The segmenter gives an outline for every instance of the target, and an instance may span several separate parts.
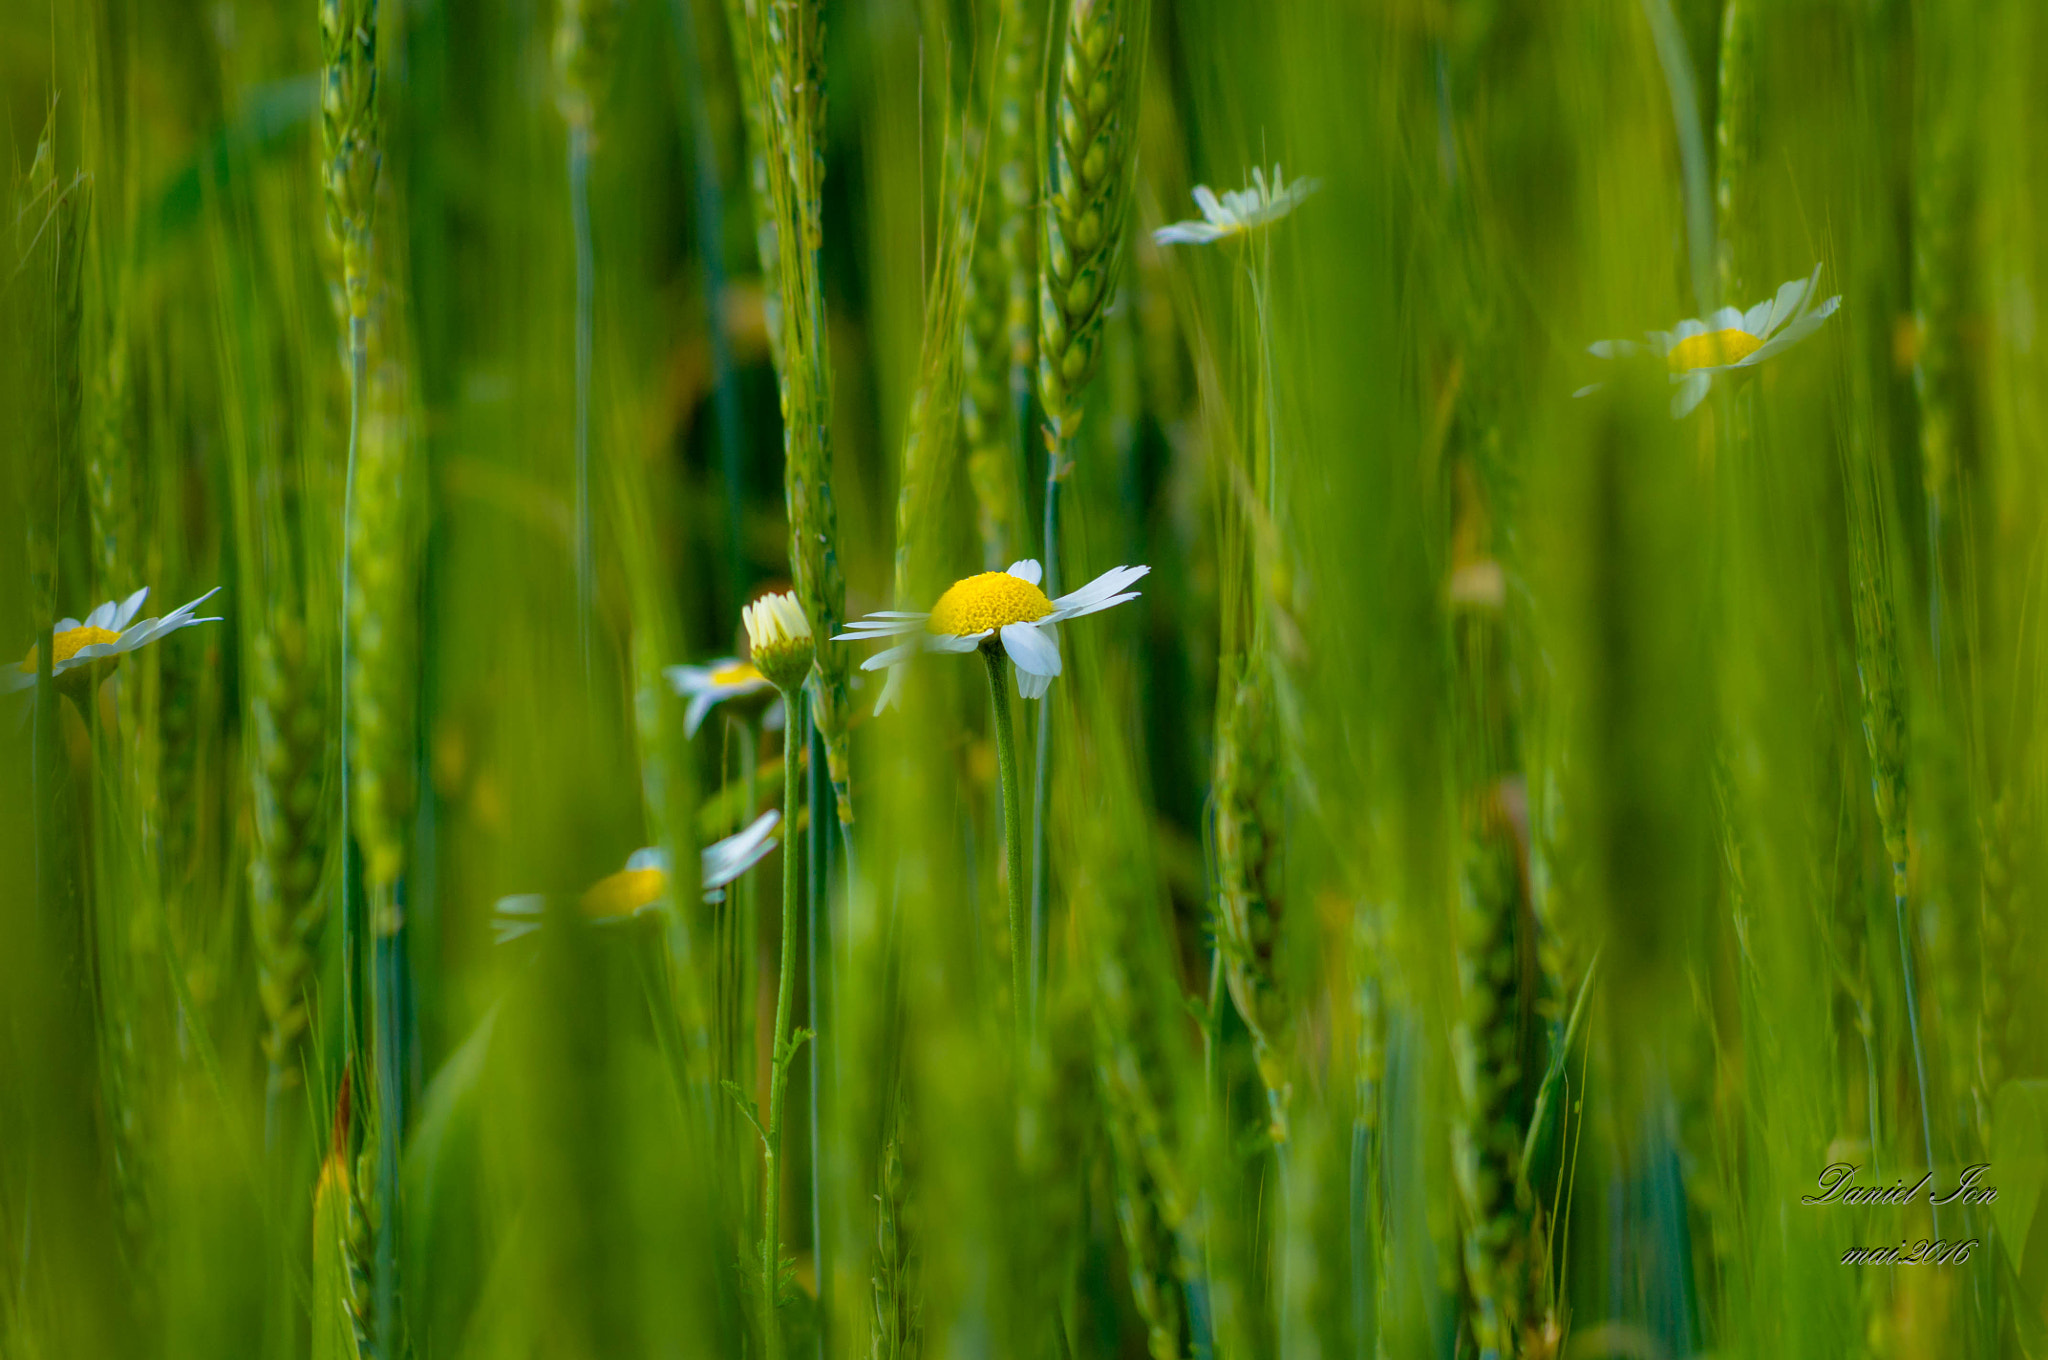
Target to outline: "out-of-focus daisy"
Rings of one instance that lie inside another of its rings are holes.
[[[1005,571],[980,573],[955,583],[940,597],[930,612],[881,611],[853,621],[835,640],[870,640],[907,636],[907,640],[877,653],[862,663],[862,669],[871,671],[900,664],[925,651],[964,653],[1001,646],[1015,665],[1018,692],[1027,698],[1041,698],[1062,670],[1053,625],[1135,599],[1139,592],[1127,588],[1150,571],[1148,566],[1118,566],[1069,594],[1051,600],[1039,589],[1043,569],[1035,559],[1013,562]]]
[[[1284,182],[1279,164],[1274,165],[1270,184],[1259,167],[1251,169],[1252,185],[1245,189],[1225,192],[1220,199],[1207,185],[1197,185],[1192,194],[1204,217],[1199,221],[1182,221],[1154,230],[1154,240],[1157,245],[1204,244],[1247,234],[1282,218],[1319,188],[1319,180],[1303,178],[1290,185]]]
[[[775,693],[773,685],[751,662],[723,657],[704,666],[679,665],[666,668],[664,673],[676,693],[689,699],[685,715],[686,734],[694,736],[713,707],[725,701]],[[779,698],[770,708],[763,722],[772,728],[781,725],[775,716],[780,710]]]
[[[1687,318],[1671,331],[1648,331],[1646,346],[1623,340],[1602,340],[1589,347],[1589,352],[1603,359],[1623,358],[1646,352],[1664,357],[1676,390],[1670,403],[1673,418],[1682,418],[1696,408],[1709,392],[1715,375],[1728,372],[1734,378],[1810,335],[1840,307],[1839,295],[1818,301],[1818,284],[1822,265],[1817,263],[1810,277],[1784,282],[1774,296],[1746,310],[1726,306],[1705,319]],[[1580,389],[1573,395],[1584,396],[1603,386],[1599,382]]]
[[[778,696],[768,703],[762,725],[774,731],[783,725],[785,711],[778,690],[801,682],[810,668],[813,646],[808,620],[793,593],[766,593],[743,608],[742,620],[748,634],[749,659],[723,658],[704,666],[678,665],[664,669],[673,690],[690,700],[685,716],[686,734],[693,737],[712,708],[722,702],[742,700],[752,696]]]
[[[172,632],[198,623],[222,621],[219,617],[195,617],[196,608],[221,589],[217,587],[164,617],[135,621],[149,591],[145,586],[118,603],[110,601],[97,606],[83,621],[71,618],[60,619],[53,628],[52,675],[71,684],[99,681],[118,664],[118,658]],[[32,646],[26,658],[13,672],[0,672],[0,689],[12,692],[34,685],[38,663],[37,649]]]
[[[629,919],[653,906],[666,890],[670,869],[668,855],[656,848],[641,848],[631,855],[623,869],[594,883],[578,899],[579,909],[595,923]],[[773,834],[782,814],[771,809],[739,832],[701,851],[701,886],[707,902],[719,900],[722,888],[750,869],[774,849],[777,843]],[[498,944],[538,931],[546,906],[542,894],[516,894],[499,899],[494,905],[492,925]]]

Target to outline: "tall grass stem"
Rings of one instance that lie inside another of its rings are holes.
[[[572,121],[568,130],[568,179],[574,246],[575,294],[574,379],[575,533],[578,641],[586,693],[592,684],[592,643],[595,579],[590,467],[591,394],[594,339],[594,256],[589,201],[589,180],[592,132],[587,120]]]
[[[1918,1015],[1916,975],[1907,921],[1906,866],[1902,863],[1893,865],[1895,918],[1900,952],[1903,997],[1913,1055],[1924,1147],[1929,1173],[1935,1169],[1936,1156],[1932,1135],[1928,1094],[1929,1088]],[[1939,1210],[1930,1199],[1929,1210],[1933,1237],[1940,1239]]]
[[[1007,661],[1000,647],[985,645],[981,648],[989,685],[997,751],[1005,850],[1005,870],[1012,977],[1012,1003],[1020,1053],[1030,1029],[1031,1017],[1026,981],[1026,968],[1035,962],[1035,955],[1027,956],[1022,872],[1023,841],[1020,790],[1015,738],[1007,685]],[[1045,726],[1041,715],[1041,735]]]
[[[783,1351],[777,1309],[780,1272],[779,1216],[781,1207],[781,1153],[788,1066],[795,1053],[790,1034],[799,923],[799,814],[802,804],[802,783],[794,774],[795,740],[806,729],[802,687],[793,686],[782,691],[786,714],[783,790],[784,794],[781,884],[782,910],[777,1000],[771,1053],[769,1117],[766,1134],[762,1261],[764,1348],[769,1360],[778,1360]]]

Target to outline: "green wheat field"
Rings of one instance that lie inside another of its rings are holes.
[[[2048,94],[2048,9],[2038,0],[0,0],[0,1358],[1337,1360],[2048,1359]]]

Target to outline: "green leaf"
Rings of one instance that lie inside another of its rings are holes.
[[[1540,1085],[1524,1140],[1520,1169],[1523,1180],[1534,1187],[1539,1176],[1539,1168],[1548,1168],[1557,1151],[1570,1057],[1580,1038],[1600,958],[1597,952],[1589,962],[1566,1024],[1553,1048],[1545,1075]]]
[[[2038,1299],[2030,1297],[2010,1254],[2001,1251],[1996,1258],[2001,1283],[2012,1303],[2011,1315],[2020,1349],[2028,1360],[2048,1360],[2048,1324],[2044,1324]]]
[[[738,1084],[728,1079],[721,1081],[721,1086],[732,1099],[744,1116],[753,1127],[765,1147],[768,1141],[766,1132],[760,1121],[755,1103]]]
[[[2015,1271],[2021,1269],[2021,1257],[2048,1172],[2048,1080],[2017,1080],[2004,1083],[1994,1097],[1990,1154],[1991,1169],[1985,1179],[1999,1189],[1991,1208],[2003,1245],[2012,1258]]]
[[[458,1184],[468,1174],[476,1154],[475,1140],[479,1124],[479,1090],[500,1008],[493,1004],[456,1051],[447,1058],[427,1086],[405,1148],[401,1174],[413,1224],[413,1279],[422,1279],[433,1261],[432,1244],[442,1202],[448,1191],[452,1172]]]

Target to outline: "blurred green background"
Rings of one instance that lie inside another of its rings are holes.
[[[0,1356],[2048,1356],[2048,1018],[2042,1000],[2048,780],[2041,625],[2048,433],[2035,300],[2047,267],[2048,14],[2036,0],[381,0],[4,0],[0,34],[8,218],[0,264],[0,652],[27,657],[56,621],[146,586],[156,615],[218,586],[217,614],[76,680],[0,700]],[[692,737],[662,667],[742,654],[741,605],[792,580],[821,634],[1017,558],[1045,556],[1049,397],[1033,349],[1072,305],[1067,249],[1098,294],[1056,496],[1060,583],[1146,563],[1140,600],[1061,630],[1064,676],[1018,714],[1029,862],[1006,862],[989,702],[972,659],[920,661],[884,715],[849,643],[824,643],[812,702],[774,722],[758,699],[722,704]],[[1840,312],[1676,421],[1661,363],[1603,363],[1585,347],[1767,298],[1815,268]],[[684,882],[630,918],[594,919],[579,896],[648,845],[679,863],[782,801],[796,779],[784,848],[709,903]],[[796,962],[779,1233],[787,1278],[763,1307],[761,1141],[783,951]],[[1155,245],[1151,233],[1274,164],[1319,186],[1287,216],[1212,245]],[[1058,188],[1070,130],[1100,116],[1095,256]],[[1933,1181],[1906,1205],[1802,1204],[1832,1163],[1872,1186]],[[1027,872],[1043,939],[1014,997],[1005,890]],[[541,930],[497,944],[493,903],[545,893]],[[1974,1165],[1995,1199],[1932,1207]]]

